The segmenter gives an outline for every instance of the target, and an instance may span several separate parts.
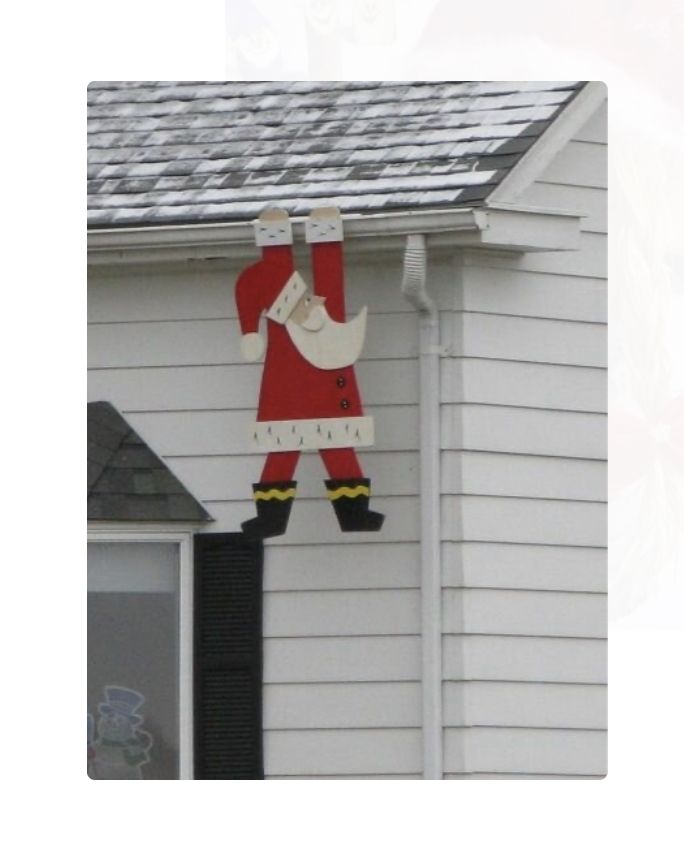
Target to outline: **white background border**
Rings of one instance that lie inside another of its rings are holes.
[[[213,855],[335,860],[457,856],[484,859],[673,858],[680,841],[682,598],[681,576],[682,418],[677,407],[684,379],[683,319],[681,46],[684,34],[681,3],[577,0],[569,6],[529,0],[486,3],[381,1],[337,2],[243,2],[256,10],[241,32],[250,38],[241,59],[226,28],[224,2],[119,2],[115,3],[23,4],[7,10],[3,113],[4,183],[5,410],[6,520],[4,580],[4,784],[11,791],[3,843],[22,859],[67,852],[70,860],[173,859]],[[605,781],[444,782],[296,782],[236,783],[158,782],[137,785],[87,781],[83,748],[85,600],[82,475],[85,383],[85,87],[89,79],[238,79],[245,64],[270,69],[280,61],[284,78],[564,80],[580,78],[607,82],[610,105],[611,410],[621,419],[616,436],[611,415],[610,773]],[[265,32],[263,48],[249,28],[257,20],[276,23],[276,56]],[[629,482],[633,464],[647,454],[647,462]]]

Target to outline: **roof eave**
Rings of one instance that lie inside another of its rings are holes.
[[[513,252],[568,250],[579,248],[580,213],[496,205],[446,209],[396,211],[373,214],[352,214],[344,216],[345,246],[350,252],[360,254],[403,249],[405,237],[410,234],[425,234],[431,247],[452,248],[483,248]],[[93,228],[88,231],[88,263],[103,266],[198,259],[235,259],[248,258],[254,255],[253,221],[227,223]],[[292,222],[295,242],[304,242],[304,217],[293,217]]]
[[[494,205],[508,207],[515,203],[529,186],[542,175],[546,168],[563,148],[594,114],[607,97],[607,89],[605,83],[598,81],[589,81],[559,113],[546,129],[496,187],[486,199],[486,206]]]

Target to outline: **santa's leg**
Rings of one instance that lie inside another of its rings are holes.
[[[377,531],[381,529],[385,515],[369,509],[370,497],[370,479],[363,477],[361,468],[354,450],[350,448],[319,450],[330,477],[325,483],[341,530],[345,532],[368,531]]]
[[[254,497],[258,516],[242,523],[242,529],[246,537],[253,540],[263,539],[285,534],[297,486],[293,478],[300,455],[299,451],[269,453],[263,469],[260,482],[253,484]]]

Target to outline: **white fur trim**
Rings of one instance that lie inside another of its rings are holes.
[[[246,361],[257,361],[263,357],[265,348],[265,343],[263,338],[260,334],[256,333],[248,333],[242,336],[240,346],[242,355]]]
[[[291,245],[293,241],[292,229],[287,212],[283,210],[272,208],[267,208],[254,223],[255,243],[257,247]]]
[[[294,309],[297,303],[306,292],[308,288],[301,276],[295,271],[290,277],[267,313],[266,317],[278,323],[285,323]]]
[[[255,422],[251,428],[252,448],[262,452],[281,451],[312,451],[324,449],[373,446],[374,440],[374,425],[372,416],[354,417],[284,420],[269,422]]]
[[[343,241],[343,224],[341,216],[336,208],[328,208],[320,210],[313,210],[305,224],[305,237],[307,243],[332,242],[339,242]]]

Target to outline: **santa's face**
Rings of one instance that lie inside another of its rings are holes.
[[[324,306],[325,298],[313,295],[310,291],[307,291],[298,302],[290,316],[290,320],[307,331],[314,332],[321,330],[330,319]]]

